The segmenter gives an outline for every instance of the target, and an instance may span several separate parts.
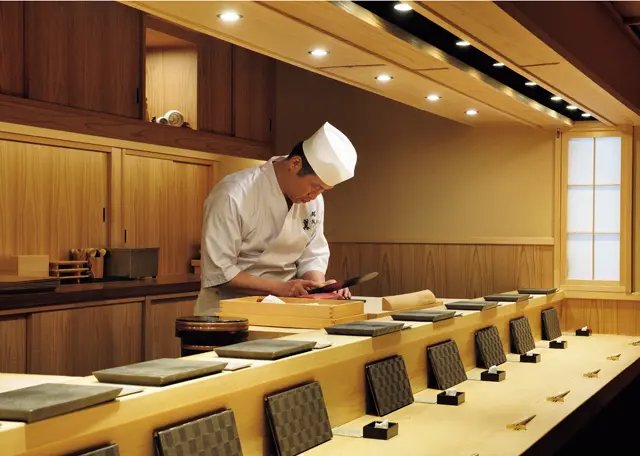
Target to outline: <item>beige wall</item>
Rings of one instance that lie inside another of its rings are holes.
[[[278,62],[277,75],[277,117],[276,146],[279,154],[286,154],[296,142],[309,136],[326,120],[347,133],[359,152],[356,177],[326,194],[326,232],[330,242],[379,242],[476,243],[491,242],[491,238],[520,238],[521,243],[531,243],[531,238],[550,241],[553,235],[553,166],[554,132],[528,128],[472,128],[418,110],[376,95]]]

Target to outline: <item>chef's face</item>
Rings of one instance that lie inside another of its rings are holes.
[[[302,160],[297,155],[289,159],[289,168],[290,182],[288,188],[287,195],[293,203],[306,203],[312,201],[323,192],[332,188],[324,183],[319,177],[314,174],[304,174],[302,167]]]

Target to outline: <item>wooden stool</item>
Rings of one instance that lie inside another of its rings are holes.
[[[217,347],[239,343],[247,340],[249,324],[248,319],[243,318],[231,319],[214,316],[189,316],[176,319],[175,336],[181,339],[181,356],[188,356],[205,352],[212,351]]]

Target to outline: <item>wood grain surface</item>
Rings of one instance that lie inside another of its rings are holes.
[[[22,96],[24,93],[24,2],[0,2],[0,93],[17,96]]]
[[[331,256],[327,277],[339,280],[373,271],[380,272],[377,278],[354,288],[355,294],[362,296],[382,296],[408,293],[426,289],[431,290],[436,297],[475,298],[489,294],[513,290],[519,287],[553,287],[553,246],[529,245],[474,245],[355,243],[330,243]]]
[[[22,316],[16,316],[14,317],[0,317],[0,372],[7,373],[27,373],[27,328],[26,317]]]
[[[133,304],[122,304],[38,313],[30,315],[27,328],[29,336],[28,358],[29,372],[36,374],[86,376],[95,370],[140,362],[143,358],[141,334],[143,302]]]

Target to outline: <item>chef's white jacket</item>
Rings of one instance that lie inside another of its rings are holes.
[[[329,248],[323,230],[324,212],[324,203],[322,195],[307,203],[293,204],[289,210],[274,171],[273,162],[279,157],[274,157],[263,165],[238,172],[224,178],[210,193],[205,201],[201,248],[201,271],[202,289],[196,305],[195,315],[207,315],[218,311],[219,300],[238,296],[243,293],[219,286],[231,281],[240,271],[256,276],[286,281],[312,271],[326,272],[329,259]]]

